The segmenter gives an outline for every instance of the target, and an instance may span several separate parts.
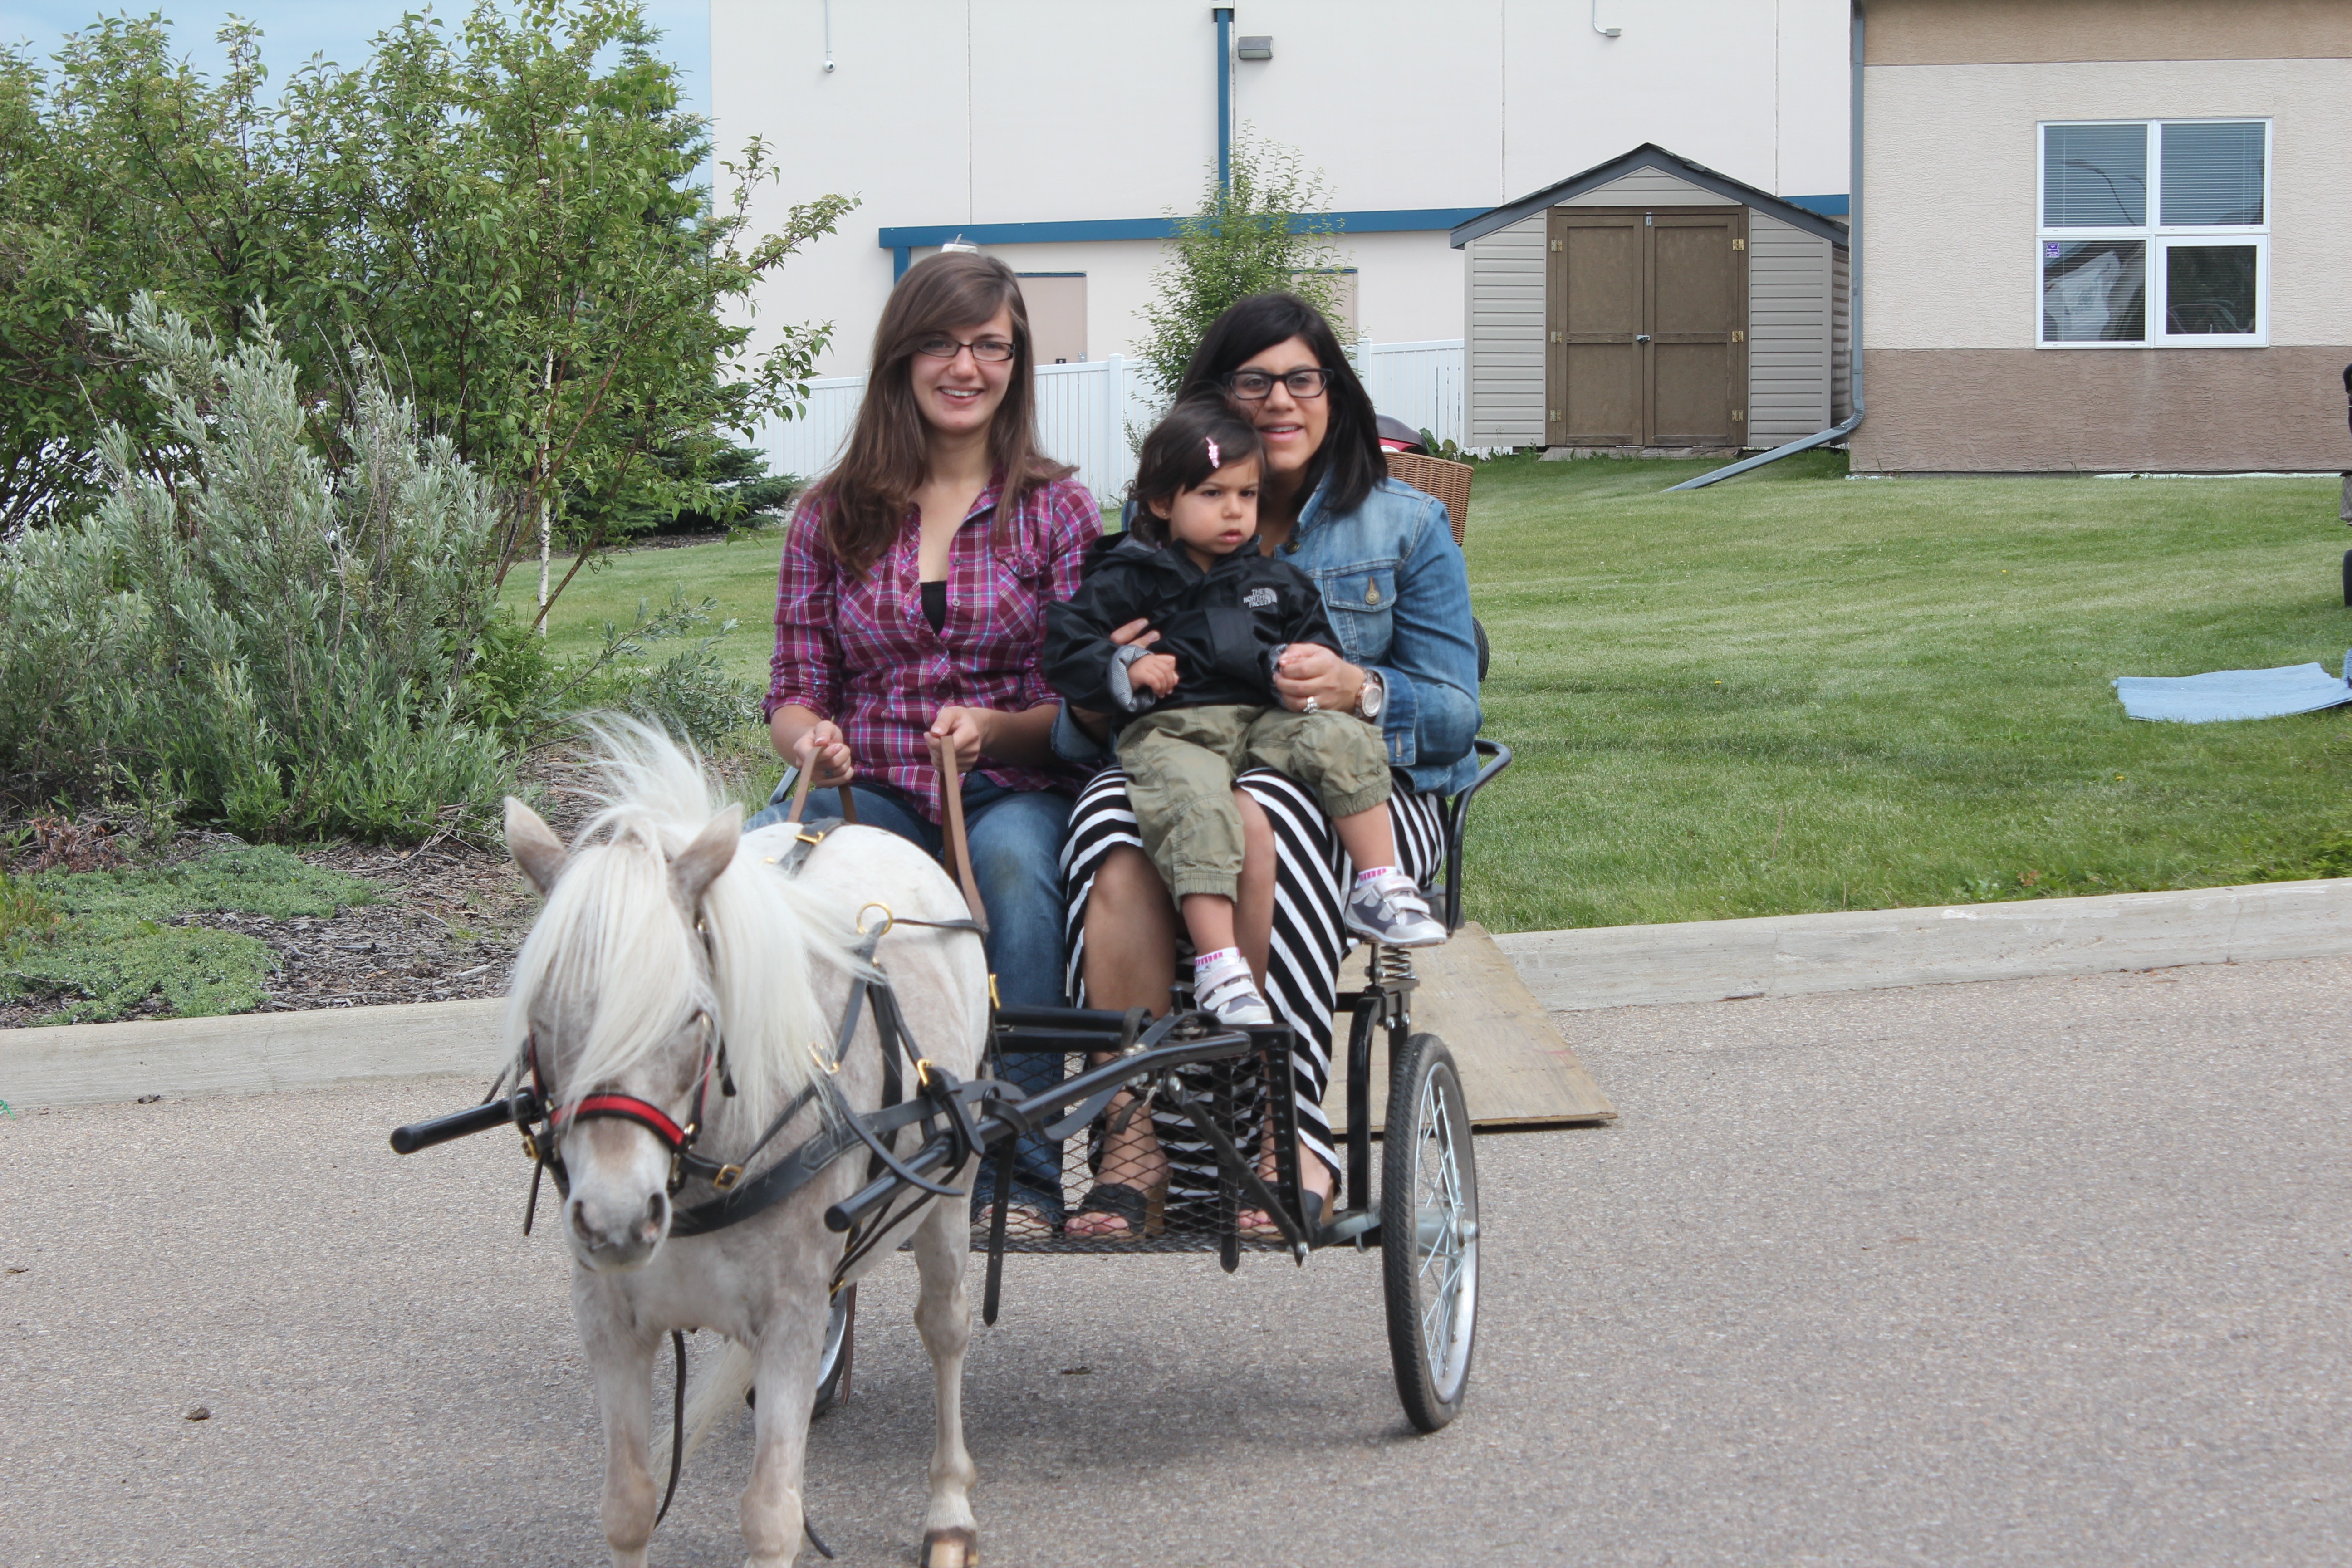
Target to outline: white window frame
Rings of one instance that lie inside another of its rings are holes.
[[[2209,115],[2138,120],[2074,119],[2039,121],[2035,147],[2035,236],[2032,299],[2034,342],[2039,348],[2057,350],[2141,350],[2150,348],[2269,347],[2271,294],[2269,268],[2274,138],[2273,120],[2263,115]],[[2166,124],[2258,123],[2263,127],[2263,224],[2240,226],[2162,225],[2162,137]],[[2140,125],[2147,138],[2147,222],[2141,225],[2093,227],[2051,227],[2046,225],[2047,136],[2052,127]],[[2137,240],[2144,242],[2144,308],[2147,335],[2139,340],[2087,342],[2045,339],[2043,250],[2047,241]],[[2255,250],[2255,331],[2236,334],[2170,332],[2166,298],[2167,254],[2173,245],[2251,244]]]

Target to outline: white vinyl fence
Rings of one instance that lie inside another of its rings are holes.
[[[1160,411],[1139,363],[1114,355],[1102,361],[1038,366],[1035,370],[1040,437],[1045,452],[1077,467],[1079,479],[1107,509],[1115,506],[1134,475],[1133,445]],[[1464,342],[1450,341],[1362,345],[1356,353],[1356,363],[1377,409],[1445,441],[1464,439]],[[758,441],[773,473],[813,479],[825,472],[837,458],[855,421],[866,380],[863,375],[814,379],[803,417],[765,426]]]

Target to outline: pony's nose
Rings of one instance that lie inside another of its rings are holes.
[[[575,1194],[567,1205],[571,1226],[577,1239],[601,1262],[625,1265],[643,1259],[660,1242],[670,1208],[667,1194],[656,1190],[646,1198],[641,1210],[616,1215],[605,1213],[602,1205],[592,1205],[583,1194]]]

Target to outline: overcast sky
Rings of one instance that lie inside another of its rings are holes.
[[[232,13],[257,24],[263,31],[262,58],[275,84],[316,54],[349,69],[365,62],[371,39],[408,11],[432,11],[454,27],[469,12],[471,0],[236,0],[232,5],[199,0],[125,5],[100,0],[0,0],[0,43],[28,44],[45,60],[58,50],[66,34],[109,14],[147,15],[159,10],[171,21],[175,53],[192,59],[199,70],[216,80],[226,58],[214,35]],[[664,35],[660,48],[680,68],[682,95],[687,108],[709,113],[709,0],[645,0],[648,18]]]

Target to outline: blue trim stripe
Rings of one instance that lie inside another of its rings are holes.
[[[1834,195],[1790,195],[1780,198],[1792,205],[1825,216],[1844,217],[1850,215],[1850,197],[1846,193]]]
[[[888,249],[939,247],[961,237],[965,242],[982,246],[1079,242],[1083,241],[1168,239],[1177,236],[1180,219],[1171,217],[988,224],[942,225],[884,227],[878,230],[878,245]],[[1368,210],[1301,216],[1293,220],[1294,230],[1328,220],[1344,235],[1448,230],[1481,215],[1486,208]]]

